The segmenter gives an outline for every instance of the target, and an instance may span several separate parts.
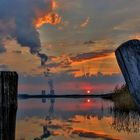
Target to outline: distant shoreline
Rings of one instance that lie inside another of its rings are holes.
[[[113,94],[114,93],[108,93],[106,94],[95,94],[85,95],[75,94],[61,95],[42,95],[38,94],[40,95],[35,95],[23,94],[19,94],[18,97],[19,99],[23,99],[38,98],[102,98],[111,99]]]

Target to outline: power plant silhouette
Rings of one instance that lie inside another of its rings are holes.
[[[49,91],[50,91],[48,95],[52,95],[51,96],[55,95],[54,87],[53,84],[53,80],[51,79],[48,80]],[[42,96],[45,96],[46,95],[46,91],[44,90],[42,90]],[[45,103],[46,102],[46,98],[42,98],[42,103]]]
[[[50,106],[48,111],[48,115],[45,117],[45,121],[49,121],[47,122],[49,123],[43,126],[43,134],[40,136],[33,139],[35,140],[44,140],[42,139],[50,137],[51,133],[48,129],[48,125],[50,123],[54,113],[54,108],[55,98],[51,98],[49,99],[50,101]],[[53,80],[49,80],[48,83],[50,87],[50,93],[48,94],[53,95],[56,93],[54,93],[53,84]],[[45,103],[46,102],[46,98],[42,98],[42,103]],[[44,90],[42,90],[42,95],[46,95],[46,91]]]

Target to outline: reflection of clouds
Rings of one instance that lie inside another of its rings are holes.
[[[120,139],[116,139],[112,138],[108,135],[96,132],[92,131],[80,130],[74,130],[74,131],[71,133],[75,135],[75,134],[79,136],[79,137],[90,138],[103,138],[105,140],[118,140]]]
[[[56,119],[51,120],[51,123],[48,123],[48,120],[44,120],[40,118],[35,117],[26,119],[18,122],[18,126],[17,129],[22,131],[20,132],[19,131],[17,137],[18,139],[16,140],[25,140],[23,139],[30,140],[34,140],[31,138],[33,138],[38,135],[38,136],[42,134],[42,127],[43,127],[47,126],[48,130],[50,133],[51,134],[48,139],[50,139],[53,137],[54,139],[61,138],[61,140],[68,138],[68,140],[75,139],[77,138],[78,140],[86,138],[89,139],[95,139],[112,140],[116,140],[123,139],[124,135],[129,139],[127,140],[131,140],[132,137],[127,136],[123,133],[116,133],[116,130],[110,128],[109,125],[110,124],[112,123],[112,118],[108,117],[103,118],[102,120],[98,120],[98,118],[97,117],[88,115],[89,116],[76,115],[76,116],[69,119],[68,120]],[[137,122],[126,121],[129,123],[135,123]],[[136,138],[134,137],[132,138],[137,139],[137,135]],[[126,120],[123,117],[124,121]],[[24,133],[22,130],[24,129]],[[22,129],[20,128],[21,126],[22,128]],[[122,125],[124,124],[123,122]]]
[[[49,128],[54,129],[62,129],[62,126],[57,124],[52,124],[48,126]]]
[[[43,121],[43,120],[36,117],[31,117],[33,118],[26,118],[23,120],[18,121],[16,128],[16,140],[23,140],[21,139],[29,140],[33,140],[35,136],[37,136],[41,134],[42,134],[42,128],[41,124]],[[19,130],[21,131],[18,131]]]
[[[80,123],[80,121],[79,120],[69,119],[68,122],[73,123]]]
[[[124,112],[124,110],[121,111],[123,112],[117,112],[121,110],[114,110],[114,114],[113,117],[111,116],[110,107],[112,108],[112,106],[110,106],[110,102],[104,101],[99,100],[98,102],[97,98],[95,101],[94,99],[94,104],[96,104],[95,109],[92,105],[92,110],[85,112],[78,112],[79,108],[75,111],[73,110],[71,115],[70,109],[64,112],[61,110],[61,115],[57,113],[57,119],[55,115],[52,119],[52,117],[46,117],[45,121],[44,118],[40,117],[28,117],[23,119],[25,120],[18,120],[16,129],[18,130],[16,136],[17,136],[17,140],[32,140],[35,138],[41,138],[51,140],[51,139],[56,140],[74,140],[97,139],[110,140],[125,139],[130,140],[134,139],[135,140],[139,140],[139,135],[140,133],[135,133],[134,135],[134,131],[139,129],[139,118],[137,115],[137,113],[129,114],[129,112]],[[69,104],[71,107],[75,109],[75,106],[72,106],[74,103],[70,100],[67,104],[65,103],[63,101],[63,106],[60,107],[61,109],[64,108],[64,104],[66,109],[68,109],[66,105]],[[83,108],[86,104],[88,109],[90,103],[84,102],[81,100],[82,101],[81,102],[77,104],[82,104],[81,108]],[[125,129],[128,130],[132,129],[133,130],[128,136],[124,131]],[[41,109],[37,110],[37,115],[40,110]],[[111,128],[110,125],[114,127],[114,129]],[[121,127],[121,132],[120,130],[118,134],[118,131]],[[75,115],[77,114],[82,114],[80,115]],[[131,129],[131,126],[135,126],[133,127]],[[26,114],[30,113],[28,112],[29,113],[24,113]],[[108,108],[108,110],[105,109]]]
[[[42,128],[46,127],[50,134],[49,138],[53,137],[57,139],[58,137],[62,137],[70,139],[71,138],[76,139],[74,138],[78,137],[78,139],[85,138],[102,138],[105,140],[117,140],[113,138],[109,135],[105,133],[107,132],[101,131],[101,127],[104,130],[105,123],[109,121],[108,119],[104,120],[106,122],[101,126],[97,118],[90,116],[91,117],[80,116],[78,115],[74,117],[67,120],[57,119],[53,119],[49,124],[48,121],[50,120],[44,120],[40,118],[34,117],[19,121],[18,120],[17,127],[17,139],[19,140],[24,138],[28,140],[33,140],[35,137],[43,135],[42,134]],[[22,131],[23,130],[25,131]]]

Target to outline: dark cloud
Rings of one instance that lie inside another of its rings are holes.
[[[2,42],[0,42],[0,53],[2,53],[6,52],[6,50]]]
[[[79,54],[74,57],[71,57],[71,60],[74,61],[81,61],[91,59],[100,57],[107,56],[111,53],[115,51],[112,50],[103,50],[99,52],[91,52]]]
[[[18,50],[14,50],[13,53],[20,54],[22,54],[22,51]]]
[[[80,123],[80,121],[78,120],[70,119],[66,122],[75,123]]]
[[[71,63],[69,59],[67,58],[65,58],[61,61],[57,62],[53,62],[45,65],[46,67],[53,68],[61,66],[59,67],[63,68],[69,68]],[[57,58],[52,56],[51,56],[48,58]]]
[[[90,40],[89,41],[85,41],[84,44],[86,45],[95,44],[97,42]]]
[[[63,129],[63,126],[62,126],[58,124],[52,124],[47,126],[49,127],[47,128],[56,129]]]
[[[18,43],[22,46],[27,47],[29,47],[32,54],[37,54],[41,59],[41,63],[44,64],[44,60],[47,60],[44,53],[43,55],[39,53],[41,45],[41,44],[38,31],[37,30],[35,27],[34,23],[36,19],[50,12],[51,12],[52,8],[51,0],[8,0],[0,0],[0,35],[2,39],[6,38],[10,36],[11,38],[16,39]],[[1,45],[0,46],[2,49]],[[0,41],[1,43],[1,39]]]
[[[66,73],[70,73],[80,71],[80,69],[70,69],[65,71]]]
[[[46,65],[47,67],[51,68],[60,66],[60,63],[50,63]]]
[[[48,60],[48,56],[46,56],[46,54],[38,52],[37,55],[40,57],[41,61],[41,65],[44,66],[45,66],[45,62]]]

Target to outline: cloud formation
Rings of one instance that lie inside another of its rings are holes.
[[[2,40],[6,38],[8,38],[15,39],[20,45],[21,46],[25,47],[29,47],[32,54],[35,54],[41,58],[41,63],[44,64],[47,59],[47,57],[45,54],[41,54],[40,52],[41,44],[38,30],[36,28],[36,24],[35,26],[36,21],[43,17],[48,16],[52,16],[52,24],[54,22],[58,20],[54,18],[59,18],[55,16],[54,17],[53,11],[56,6],[54,0],[8,0],[1,0],[0,3],[0,37],[1,35],[0,42],[0,47],[1,52],[4,51],[4,48]],[[49,22],[44,22],[39,25],[41,26],[46,23],[51,23],[51,22],[47,21]]]
[[[90,18],[91,17],[87,17],[85,20],[85,21],[82,22],[80,26],[80,27],[84,28],[85,27],[89,24]]]
[[[82,61],[83,61],[95,58],[104,57],[102,56],[107,56],[111,53],[113,53],[113,50],[103,50],[99,52],[90,52],[79,54],[74,57],[71,57],[71,60],[74,61],[79,61],[77,62]]]
[[[47,24],[48,23],[54,25],[55,25],[61,22],[61,17],[56,13],[52,12],[47,15],[36,20],[35,26],[38,28],[40,28],[43,24]]]
[[[6,51],[6,48],[5,50],[3,42],[0,38],[0,53],[2,53]]]

